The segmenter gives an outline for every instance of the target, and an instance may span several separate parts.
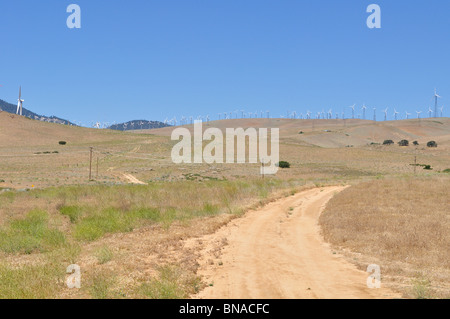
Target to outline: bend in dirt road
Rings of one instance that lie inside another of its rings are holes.
[[[323,242],[318,224],[318,219],[326,204],[334,195],[346,187],[326,187],[308,190],[287,198],[273,202],[258,210],[249,212],[242,218],[235,220],[212,235],[205,236],[200,240],[207,245],[201,253],[199,274],[203,276],[207,283],[213,284],[199,293],[195,298],[236,299],[296,299],[319,298],[395,298],[400,296],[387,289],[369,289],[366,284],[369,274],[358,269],[338,255],[334,255],[328,245]],[[220,255],[217,252],[217,242],[227,242]]]

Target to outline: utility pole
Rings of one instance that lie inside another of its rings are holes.
[[[416,175],[417,160],[417,156],[415,154],[414,167],[414,175]]]
[[[93,147],[90,147],[90,160],[89,175],[89,181],[93,180],[92,179],[92,159],[93,151]]]

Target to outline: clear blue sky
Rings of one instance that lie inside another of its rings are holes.
[[[24,107],[41,114],[54,115],[87,124],[94,121],[108,122],[138,119],[161,120],[173,117],[207,115],[217,119],[217,113],[244,109],[250,111],[270,110],[272,116],[277,117],[288,110],[301,112],[333,109],[340,114],[345,107],[347,117],[351,112],[348,106],[356,103],[378,108],[378,119],[382,118],[381,108],[389,107],[390,119],[395,106],[404,115],[404,111],[426,110],[431,106],[435,86],[442,97],[440,103],[448,106],[445,114],[450,114],[450,2],[446,0],[409,1],[315,0],[128,0],[70,0],[17,0],[0,1],[0,98],[16,104],[19,84],[23,89]],[[382,11],[382,29],[368,30],[366,7],[372,3],[380,4]],[[66,7],[71,3],[79,4],[82,10],[82,29],[68,30]]]

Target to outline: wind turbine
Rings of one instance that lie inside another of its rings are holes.
[[[384,111],[385,114],[384,121],[387,121],[387,113],[388,109],[387,107]]]
[[[374,121],[376,121],[376,108],[373,108],[374,113],[373,118]]]
[[[431,119],[433,111],[430,106],[428,112],[429,112],[429,116]]]
[[[394,107],[394,117],[396,121],[397,119],[397,114],[399,114],[398,110],[397,112],[395,108]]]
[[[352,119],[354,119],[354,113],[356,105],[356,104],[353,105],[349,107],[352,109]]]
[[[267,118],[270,118],[270,112],[268,111],[266,111],[267,115]]]
[[[308,110],[306,114],[307,118],[307,119],[311,119],[311,112]]]
[[[420,114],[423,112],[421,111],[416,111],[418,118],[419,120],[420,118]]]
[[[438,114],[437,110],[438,98],[440,98],[442,97],[437,94],[437,90],[435,89],[434,97],[435,99],[435,109],[434,113],[436,118]]]
[[[19,95],[17,109],[16,114],[21,115],[22,115],[23,108],[23,104],[24,100],[22,99],[21,98],[21,87],[20,85],[19,91]]]
[[[409,119],[409,117],[411,114],[406,111],[405,114],[406,112],[406,119]]]
[[[443,117],[443,111],[444,107],[443,105],[440,109],[440,117]]]

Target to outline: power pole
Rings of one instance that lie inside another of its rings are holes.
[[[90,147],[90,160],[89,175],[89,181],[93,180],[92,179],[92,159],[93,151],[93,147]]]

